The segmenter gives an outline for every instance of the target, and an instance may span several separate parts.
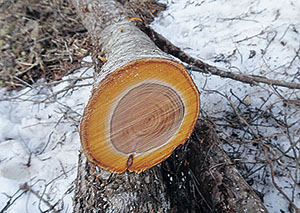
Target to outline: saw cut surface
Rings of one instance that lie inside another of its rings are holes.
[[[198,91],[190,77],[182,65],[169,59],[153,58],[147,58],[134,61],[112,72],[102,80],[98,86],[94,91],[85,110],[81,124],[80,132],[83,149],[88,159],[99,166],[112,172],[121,173],[127,170],[138,172],[143,171],[159,163],[168,157],[178,145],[183,144],[191,134],[199,113],[199,95]]]
[[[145,83],[132,89],[126,94],[122,98],[115,109],[111,120],[110,135],[113,146],[122,153],[127,154],[134,153],[138,154],[143,153],[167,143],[170,138],[176,133],[184,117],[184,105],[176,92],[169,87],[154,83]]]

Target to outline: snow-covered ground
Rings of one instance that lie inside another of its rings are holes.
[[[93,82],[93,68],[83,68],[74,74],[63,78],[58,85],[51,86],[42,82],[32,88],[28,88],[21,91],[16,91],[5,95],[3,89],[1,90],[0,115],[0,211],[7,209],[5,212],[20,213],[26,212],[31,213],[45,211],[54,206],[57,211],[62,209],[62,212],[72,212],[72,198],[74,194],[74,182],[77,172],[77,167],[78,155],[80,148],[80,141],[78,133],[78,126],[84,106],[87,102],[91,90],[91,86],[86,86]],[[32,189],[33,193],[24,193],[24,189]],[[9,101],[5,101],[8,97]]]
[[[153,28],[187,53],[212,65],[238,73],[263,76],[271,79],[297,83],[300,84],[300,1],[294,0],[283,1],[253,0],[242,1],[238,0],[163,0],[169,6],[152,24]],[[299,177],[300,141],[300,91],[267,85],[251,86],[232,80],[191,72],[201,93],[201,107],[223,130],[224,147],[230,156],[238,162],[242,172],[253,188],[260,192],[266,205],[270,212],[288,212],[289,202],[275,188],[271,180],[270,170],[261,146],[253,146],[253,134],[249,134],[250,130],[246,125],[241,125],[243,129],[234,128],[234,122],[241,123],[235,114],[230,102],[234,105],[238,112],[250,123],[252,128],[265,144],[270,145],[269,155],[271,159],[280,157],[280,161],[274,161],[275,175],[275,181],[295,204],[300,208],[300,181]],[[233,143],[234,139],[241,139],[250,143]]]
[[[41,82],[31,88],[7,93],[2,89],[0,95],[0,211],[7,207],[7,212],[40,212],[52,206],[63,212],[72,212],[73,183],[76,176],[77,159],[80,143],[77,129],[82,112],[90,94],[93,73],[93,69],[82,69],[73,74],[63,78],[59,84],[51,85]],[[153,28],[189,54],[215,66],[228,69],[233,72],[264,76],[271,79],[300,83],[300,1],[296,0],[248,0],[244,1],[234,0],[163,0],[168,6],[167,10],[161,13],[152,25]],[[276,172],[275,181],[295,204],[300,207],[299,169],[300,147],[300,116],[299,91],[266,85],[251,86],[232,80],[192,72],[193,77],[201,93],[201,108],[215,120],[220,119],[219,125],[225,125],[224,120],[233,111],[227,99],[214,91],[227,95],[243,116],[252,116],[249,108],[257,113],[257,109],[270,114],[268,119],[263,116],[257,119],[253,128],[273,147],[282,164],[274,163]],[[289,202],[273,187],[268,166],[263,170],[258,170],[247,179],[255,182],[251,185],[263,194],[265,204],[271,212],[288,212]],[[265,160],[263,152],[251,144],[233,145],[223,145],[233,158],[237,148],[246,150],[239,157],[239,161],[249,163],[244,168],[253,166],[252,170],[264,166]],[[243,139],[253,140],[244,131],[227,128],[223,134],[224,140],[229,140],[227,135],[244,134]],[[285,156],[277,150],[288,151]],[[245,102],[245,107],[236,97]],[[25,188],[33,191],[24,193]],[[289,124],[290,128],[286,128],[285,123]],[[274,157],[270,152],[270,159]]]

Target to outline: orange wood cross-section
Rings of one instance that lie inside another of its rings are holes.
[[[121,173],[127,170],[139,173],[161,162],[169,156],[177,146],[184,143],[192,132],[195,124],[198,117],[200,105],[198,91],[191,78],[182,65],[169,59],[155,58],[148,58],[136,60],[114,71],[104,78],[94,91],[84,112],[80,130],[81,140],[84,152],[88,159],[100,167],[112,172]]]

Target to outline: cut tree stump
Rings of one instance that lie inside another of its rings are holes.
[[[113,172],[122,173],[128,170],[138,173],[154,166],[167,158],[177,146],[186,142],[192,131],[199,114],[199,93],[191,78],[183,66],[156,47],[152,41],[130,21],[130,18],[123,6],[118,2],[106,0],[100,1],[73,1],[79,12],[84,8],[86,13],[82,13],[82,21],[97,42],[105,56],[105,63],[102,67],[93,92],[82,118],[80,133],[83,150],[88,159],[100,167]]]
[[[79,162],[74,207],[75,212],[121,212],[168,212],[170,207],[162,177],[162,172],[159,167],[150,168],[169,157],[178,145],[184,144],[192,132],[199,113],[199,93],[191,78],[182,65],[163,52],[141,31],[132,23],[130,15],[120,3],[111,0],[93,1],[87,1],[72,0],[83,23],[91,34],[95,44],[101,51],[98,58],[104,63],[99,74],[90,99],[85,109],[80,128],[82,151]],[[149,169],[141,174],[130,173],[130,171],[139,173],[147,169]]]
[[[90,100],[84,113],[80,131],[83,149],[79,156],[78,171],[74,201],[74,212],[267,212],[261,201],[251,188],[239,174],[222,149],[217,136],[215,132],[209,124],[203,121],[199,121],[188,143],[184,144],[193,130],[199,111],[199,94],[191,79],[182,66],[156,47],[148,37],[135,27],[129,19],[140,20],[124,9],[122,5],[116,1],[102,0],[71,0],[76,8],[84,24],[93,38],[96,48],[101,50],[98,57],[101,62],[105,62],[101,69]],[[173,152],[172,156],[162,163],[158,164],[169,156]],[[141,172],[134,173],[129,171]]]

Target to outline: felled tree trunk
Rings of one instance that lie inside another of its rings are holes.
[[[122,163],[115,166],[106,165],[89,154],[97,149],[91,147],[88,143],[83,143],[84,152],[91,161],[88,161],[82,151],[79,157],[78,174],[74,202],[74,212],[81,212],[267,212],[259,198],[236,170],[222,149],[216,134],[210,125],[201,120],[197,125],[188,143],[175,151],[172,156],[161,164],[142,172],[141,171],[165,159],[178,144],[183,144],[189,133],[165,150],[168,154],[159,158],[160,152],[153,157],[160,160],[133,167],[137,156],[131,154],[130,144],[122,148],[115,147],[120,151],[127,154]],[[127,68],[136,67],[136,60],[153,66],[157,62],[169,66],[178,71],[184,73],[184,69],[173,61],[170,57],[159,50],[145,35],[140,33],[129,20],[129,14],[116,1],[86,1],[72,0],[82,18],[85,25],[93,37],[96,45],[102,49],[101,56],[105,56],[102,61],[107,61],[102,68],[90,102],[85,113],[82,128],[92,124],[97,127],[99,120],[92,122],[87,118],[100,108],[98,116],[103,117],[101,113],[103,104],[90,108],[97,100],[96,96],[100,94],[99,89],[107,87],[100,82],[109,82],[118,75],[111,75],[115,70],[123,72]],[[179,118],[182,113],[181,101],[175,99],[176,95],[172,94],[170,99],[171,105],[176,105],[174,113],[171,117]],[[109,170],[117,172],[128,171],[122,174],[115,174],[100,168],[90,162],[94,163]],[[142,87],[142,91],[155,90],[155,87]],[[193,94],[197,95],[191,82],[187,80],[187,85],[191,86]],[[174,80],[179,82],[188,76],[182,75]],[[86,129],[81,133],[83,141],[87,141],[85,133]],[[146,104],[135,109],[132,114],[140,108],[147,108]],[[128,172],[130,169],[141,173],[137,174]],[[123,109],[132,106],[129,104],[124,104]],[[189,101],[199,104],[197,99]],[[108,149],[100,154],[104,156]],[[116,90],[121,89],[117,83]],[[158,76],[154,72],[151,77]],[[169,116],[161,120],[169,120]],[[106,101],[111,97],[107,94]],[[199,105],[193,105],[195,110]],[[154,57],[154,62],[149,60]],[[161,94],[157,93],[153,98]],[[196,113],[191,117],[197,117]],[[102,132],[98,128],[96,132]],[[112,157],[113,161],[118,158]],[[168,130],[173,129],[172,125]],[[130,66],[126,66],[129,62]]]
[[[125,172],[126,170],[140,172],[152,167],[167,158],[177,146],[184,143],[191,134],[199,113],[199,93],[191,78],[183,66],[162,51],[141,31],[131,22],[129,15],[120,3],[108,0],[78,1],[74,0],[74,4],[82,15],[82,21],[92,35],[96,44],[101,48],[101,52],[106,57],[101,59],[105,62],[97,79],[93,93],[85,110],[81,124],[80,133],[83,150],[89,160],[101,167],[117,173]]]
[[[257,195],[240,174],[234,165],[224,151],[215,130],[209,122],[202,120],[198,120],[194,130],[188,142],[180,149],[175,151],[172,156],[162,163],[162,167],[164,171],[164,176],[167,186],[167,191],[170,197],[171,208],[176,212],[236,212],[259,213],[264,213],[268,212],[263,203]]]
[[[184,144],[192,132],[199,113],[199,94],[197,89],[184,67],[162,51],[141,31],[132,23],[130,15],[119,2],[108,0],[72,0],[84,24],[92,36],[95,44],[101,51],[98,58],[104,63],[99,74],[90,99],[85,109],[80,128],[80,133],[83,153],[80,157],[75,200],[75,212],[103,211],[114,212],[167,212],[170,206],[162,178],[162,173],[159,167],[150,168],[166,159],[178,145]]]
[[[166,187],[163,181],[161,169],[157,166],[140,174],[130,173],[129,172],[122,174],[114,174],[99,168],[96,166],[88,162],[83,153],[79,154],[78,171],[78,175],[75,184],[74,212],[79,213],[113,212],[169,212],[170,208],[170,202],[166,192]]]

